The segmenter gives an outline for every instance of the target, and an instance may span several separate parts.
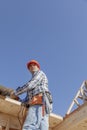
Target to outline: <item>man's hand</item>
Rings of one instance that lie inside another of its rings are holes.
[[[10,94],[10,98],[12,99],[19,100],[19,98],[16,94],[15,96],[15,92],[13,90]]]

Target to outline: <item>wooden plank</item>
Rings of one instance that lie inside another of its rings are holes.
[[[17,130],[21,129],[22,126],[26,115],[26,107],[23,106],[23,104],[22,106],[20,102],[13,99],[5,98],[7,99],[0,98],[0,126],[3,126],[1,127],[8,129],[6,130],[10,129],[8,128]]]
[[[84,104],[75,110],[67,116],[66,116],[62,122],[52,129],[55,130],[87,130],[87,103],[86,103]]]
[[[11,97],[7,97],[6,96],[5,101],[7,101],[14,104],[19,105],[21,105],[21,102],[18,101],[10,98]]]
[[[20,118],[16,117],[6,114],[0,113],[0,126],[5,127],[8,125],[8,118],[10,122],[9,123],[9,128],[16,129],[21,129],[21,127],[23,123],[23,118]]]
[[[51,113],[49,117],[49,130],[53,129],[54,127],[63,121],[63,117],[55,114],[53,113]]]
[[[18,105],[18,101],[13,100],[13,99],[12,98],[10,102],[10,100],[5,100],[0,98],[0,112],[8,114],[15,116],[19,116],[17,115],[22,116],[20,115],[25,113],[22,111],[25,111],[25,107],[23,105],[22,107],[20,101]],[[12,99],[13,101],[12,103]]]

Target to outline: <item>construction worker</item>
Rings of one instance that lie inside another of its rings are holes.
[[[48,118],[49,114],[50,113],[46,112],[46,108],[44,103],[43,92],[44,89],[44,92],[49,92],[48,87],[48,80],[44,72],[40,70],[40,65],[36,60],[32,60],[27,63],[27,69],[31,72],[32,76],[31,80],[25,84],[21,87],[18,88],[14,93],[14,94],[18,96],[19,95],[25,92],[27,92],[27,98],[26,98],[28,102],[29,106],[27,114],[25,121],[23,125],[23,130],[48,130],[49,125]]]

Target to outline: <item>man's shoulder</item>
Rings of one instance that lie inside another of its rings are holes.
[[[47,75],[41,70],[38,71],[43,75]]]

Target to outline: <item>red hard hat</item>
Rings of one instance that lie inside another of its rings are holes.
[[[27,64],[27,68],[29,69],[30,64],[34,63],[34,65],[35,63],[40,70],[40,64],[37,62],[39,61],[33,60],[29,61]]]

